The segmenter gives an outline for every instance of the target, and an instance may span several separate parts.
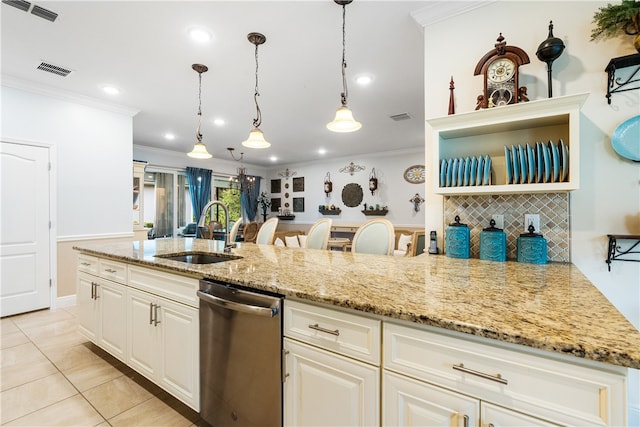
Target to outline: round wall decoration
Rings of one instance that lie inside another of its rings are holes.
[[[404,172],[403,176],[406,181],[413,184],[419,184],[425,182],[425,165],[414,165],[407,168]]]
[[[345,185],[342,191],[342,200],[344,204],[348,207],[354,207],[359,206],[363,199],[363,192],[362,188],[359,184],[355,183],[350,183]]]

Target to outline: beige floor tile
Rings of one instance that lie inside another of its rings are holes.
[[[101,359],[85,364],[85,365],[73,367],[67,370],[62,371],[65,376],[78,390],[82,392],[122,376],[123,374],[124,365],[120,364],[115,366]]]
[[[77,306],[70,306],[68,307],[64,307],[63,309],[75,317],[77,317],[77,314],[78,310]]]
[[[78,394],[17,419],[7,424],[11,426],[84,426],[108,425],[104,419],[80,394]]]
[[[86,391],[82,393],[88,401],[92,404],[105,419],[111,418],[153,397],[151,393],[126,376],[120,377]]]
[[[0,349],[8,348],[30,342],[28,337],[23,333],[18,330],[17,331],[4,334],[0,337]]]
[[[4,318],[0,319],[0,335],[4,335],[9,333],[13,333],[19,331],[19,328],[16,326],[11,317],[6,317],[8,318]]]
[[[93,363],[101,359],[100,354],[98,354],[93,350],[98,348],[93,343],[83,343],[72,346],[64,345],[51,346],[42,348],[41,350],[53,363],[61,371],[66,371]]]
[[[0,390],[3,391],[58,372],[55,366],[30,342],[21,345],[5,349],[1,351],[0,372],[2,380],[0,384]]]
[[[173,426],[177,427],[182,426],[188,427],[194,422],[183,416],[157,397],[152,398],[142,403],[107,421],[114,427],[127,426]]]
[[[75,318],[70,313],[62,309],[51,310],[45,309],[11,317],[14,323],[23,330],[37,328],[42,326],[46,326],[54,322],[71,319]]]
[[[0,423],[3,424],[21,417],[77,394],[77,390],[66,380],[62,374],[57,373],[52,375],[18,386],[0,393],[0,406],[2,410],[0,417]]]

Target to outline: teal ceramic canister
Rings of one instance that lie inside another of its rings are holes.
[[[547,264],[547,242],[540,233],[535,233],[534,227],[530,224],[528,233],[520,234],[517,240],[517,262],[535,264]]]
[[[457,215],[455,218],[455,222],[451,223],[446,229],[445,234],[445,250],[446,256],[454,258],[470,258],[470,230],[466,224],[460,223],[460,219]]]
[[[506,261],[506,234],[502,229],[495,227],[495,221],[491,218],[489,227],[480,232],[480,259],[491,261],[498,261],[502,262]]]

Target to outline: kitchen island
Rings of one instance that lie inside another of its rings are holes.
[[[147,291],[164,301],[149,300],[148,307],[169,306],[165,296],[192,307],[190,313],[179,314],[184,319],[196,319],[195,279],[208,278],[285,296],[284,333],[285,366],[291,378],[285,382],[285,425],[302,425],[318,418],[316,402],[329,400],[328,395],[308,396],[308,390],[321,390],[326,384],[341,385],[345,388],[331,392],[334,418],[321,419],[324,423],[407,425],[411,419],[421,424],[432,424],[454,417],[462,423],[526,424],[605,425],[624,425],[626,368],[640,368],[640,333],[608,301],[573,264],[532,265],[513,262],[500,263],[469,259],[454,259],[441,256],[393,257],[335,251],[310,250],[240,243],[232,251],[229,261],[211,264],[187,264],[161,257],[170,254],[223,252],[222,242],[185,238],[78,246],[79,257],[95,258],[110,271],[119,270],[109,262],[121,264],[128,272],[129,295]],[[183,400],[197,410],[197,392],[186,386]],[[147,324],[154,310],[140,311],[140,324]],[[194,336],[187,328],[176,339]],[[171,291],[160,288],[166,275]],[[189,348],[188,339],[178,348]],[[422,399],[429,395],[437,404]],[[332,336],[339,329],[344,335]],[[355,337],[358,343],[346,341]]]

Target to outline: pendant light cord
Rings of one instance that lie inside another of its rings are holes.
[[[262,119],[261,116],[261,111],[258,102],[257,98],[261,95],[259,94],[258,77],[258,69],[259,71],[258,62],[258,43],[255,46],[255,60],[256,64],[255,73],[255,84],[254,101],[256,108],[256,117],[253,121],[254,128],[258,128],[261,124]]]
[[[343,91],[341,94],[341,102],[342,106],[346,106],[347,102],[348,92],[346,80],[346,69],[347,65],[346,60],[346,24],[346,4],[343,4],[343,14],[342,19],[343,23],[342,28],[342,65],[341,63],[342,73]]]
[[[198,124],[196,132],[196,136],[198,143],[202,143],[201,124],[201,115],[202,117],[201,108],[201,84],[202,74],[203,73],[199,72],[199,86],[198,95],[199,101],[198,114],[197,112],[198,118]]]

